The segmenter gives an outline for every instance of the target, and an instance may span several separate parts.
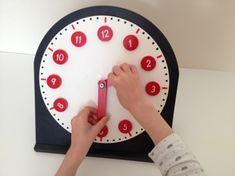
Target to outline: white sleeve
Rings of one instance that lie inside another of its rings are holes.
[[[204,170],[203,169],[200,164],[195,157],[190,151],[188,151],[184,143],[180,137],[175,133],[172,133],[157,144],[149,154],[149,156],[154,162],[157,165],[161,172],[162,176],[205,176]]]

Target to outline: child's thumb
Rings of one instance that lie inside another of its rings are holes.
[[[95,128],[97,133],[99,133],[106,124],[109,119],[109,117],[105,116],[99,120],[100,121],[96,123]]]

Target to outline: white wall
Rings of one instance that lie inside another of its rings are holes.
[[[231,0],[154,0],[76,0],[38,0],[0,0],[0,51],[34,54],[41,40],[50,27],[58,20],[67,14],[83,7],[94,5],[114,5],[131,9],[145,16],[161,29],[170,42],[176,54],[180,67],[203,69],[212,69],[226,71],[231,71],[235,72],[235,1]]]

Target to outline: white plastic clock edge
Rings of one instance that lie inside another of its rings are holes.
[[[97,83],[100,78],[105,76],[111,69],[110,65],[119,64],[124,61],[136,65],[140,73],[142,81],[146,84],[147,80],[156,80],[156,76],[158,82],[165,87],[169,87],[169,74],[166,62],[163,54],[155,41],[142,29],[131,22],[120,18],[108,16],[99,16],[99,20],[96,19],[97,16],[93,16],[91,17],[95,22],[91,23],[90,17],[85,18],[85,22],[81,19],[77,21],[73,22],[76,30],[80,30],[94,37],[88,37],[86,45],[84,48],[76,48],[70,45],[68,49],[68,53],[77,53],[78,51],[91,54],[91,58],[96,58],[100,54],[86,50],[91,40],[94,45],[90,47],[99,51],[104,47],[109,51],[106,56],[108,59],[118,53],[118,57],[115,59],[104,60],[103,58],[99,58],[100,62],[105,63],[101,68],[96,68],[100,66],[99,62],[95,63],[88,61],[88,63],[84,63],[85,59],[81,60],[78,74],[80,77],[78,82],[76,91],[79,92],[79,84],[89,82],[87,79],[95,79],[95,81],[90,84],[92,87],[92,91],[87,88],[84,90],[80,90],[85,93],[82,95],[89,95],[93,97],[87,103],[87,97],[83,96],[79,105],[75,103],[74,106],[72,102],[76,102],[78,95],[74,96],[69,102],[70,110],[62,113],[58,113],[53,110],[49,110],[53,118],[64,128],[71,133],[70,122],[71,119],[85,103],[91,105],[96,104],[97,98]],[[62,80],[70,80],[71,74],[66,74],[66,70],[69,72],[77,67],[75,63],[71,64],[66,64],[62,66],[64,70],[61,70],[61,66],[54,64],[52,60],[52,53],[47,49],[45,52],[40,65],[40,74],[43,73],[40,77],[40,88],[44,102],[48,109],[50,108],[55,97],[64,93],[64,89],[70,93],[69,88],[65,88],[66,84],[62,84],[61,88],[55,91],[47,87],[45,81],[41,81],[41,78],[46,78],[49,74],[60,71],[60,73],[65,78]],[[119,141],[120,133],[115,133],[111,131],[107,137],[104,137],[104,140],[100,141],[98,137],[95,142],[102,143],[114,143],[124,141],[141,134],[144,130],[134,119],[129,113],[124,111],[127,117],[130,118],[133,124],[133,133],[132,137],[122,134],[121,133],[122,139]],[[126,51],[122,48],[121,48],[121,52],[117,52],[117,47],[115,49],[109,48],[111,42],[119,38],[120,38],[119,42],[114,44],[116,45],[123,48],[122,43],[122,39],[124,35],[130,34],[131,33],[137,35],[140,41],[139,47],[134,52]],[[47,48],[65,48],[70,43],[70,36],[75,31],[71,27],[71,23],[61,30],[62,34],[61,36],[59,31],[57,34],[49,44]],[[140,67],[140,61],[141,57],[146,55],[146,51],[150,50],[151,47],[151,52],[147,52],[147,55],[162,56],[161,58],[157,60],[157,68],[155,72],[149,72],[143,71]],[[97,28],[103,25],[109,25],[113,30],[114,35],[111,41],[101,43],[96,36]],[[161,90],[160,94],[156,97],[149,97],[154,103],[157,110],[161,111],[163,108],[167,99],[168,90]],[[115,91],[110,89],[110,91],[113,96],[109,96],[115,99],[108,102],[107,112],[110,113],[112,107],[116,107],[111,103],[116,101],[115,97]],[[82,66],[85,65],[92,65],[95,69],[96,73],[93,73],[97,78],[90,78],[89,75],[93,70]],[[166,73],[168,74],[158,78],[159,73]],[[134,59],[137,51],[138,51],[139,59]],[[105,24],[102,18],[107,17],[107,21]],[[121,23],[125,30],[121,32]],[[120,105],[116,102],[117,106],[119,106],[114,109],[118,110]],[[112,126],[112,120],[108,124],[108,126]],[[155,102],[161,99],[160,104]],[[135,33],[139,28],[139,34]],[[116,137],[111,138],[111,134]],[[59,116],[57,119],[57,114],[61,114]],[[120,19],[119,23],[116,19]],[[125,27],[129,25],[129,29]],[[58,40],[54,40],[56,36]],[[67,84],[71,86],[71,82]],[[168,83],[163,81],[168,80]],[[75,23],[79,21],[79,24]],[[125,31],[125,34],[121,33]],[[152,44],[153,41],[156,44]],[[150,37],[148,40],[147,37]],[[159,48],[159,50],[155,49]],[[165,101],[161,100],[165,99]]]

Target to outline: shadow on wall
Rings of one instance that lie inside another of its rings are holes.
[[[143,16],[155,25],[156,25],[159,30],[163,33],[171,45],[177,58],[178,58],[177,55],[175,46],[177,46],[177,40],[171,40],[173,39],[170,34],[172,34],[170,32],[173,26],[175,26],[175,22],[179,12],[180,16],[184,16],[185,12],[179,11],[179,7],[182,7],[180,3],[176,4],[178,5],[172,4],[170,5],[160,0],[111,0],[113,1],[105,0],[96,0],[94,3],[94,0],[89,0],[91,1],[86,1],[85,3],[77,2],[77,5],[73,6],[73,8],[70,13],[77,10],[87,7],[94,6],[114,6],[124,8],[130,10],[139,14]],[[178,63],[180,66],[180,62],[178,59]],[[173,34],[175,37],[176,32]],[[176,27],[173,28],[176,29]]]
[[[136,12],[143,16],[144,16],[151,21],[154,22],[154,19],[150,19],[154,16],[153,14],[155,13],[156,15],[156,4],[160,2],[156,1],[146,1],[135,0],[129,1],[111,0],[113,1],[105,0],[97,0],[96,2],[92,1],[85,4],[81,6],[81,2],[78,2],[76,8],[74,8],[74,11],[79,10],[79,9],[91,6],[97,6],[104,5],[111,6],[115,6],[128,9],[132,11]]]

